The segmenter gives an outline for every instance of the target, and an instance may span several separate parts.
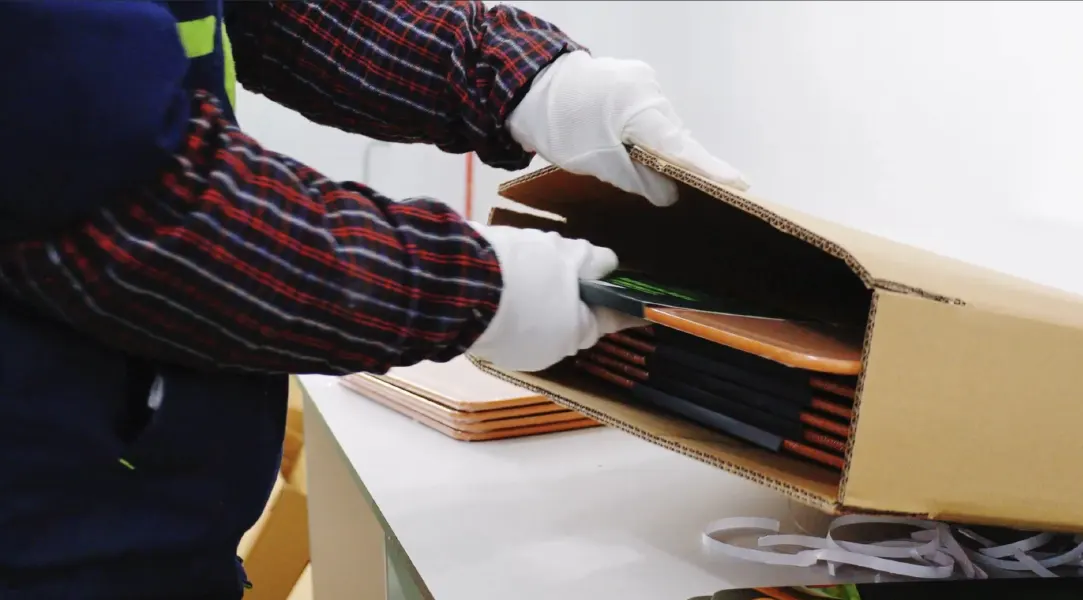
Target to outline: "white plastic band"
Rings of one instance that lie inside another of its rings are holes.
[[[779,522],[771,519],[745,518],[722,519],[710,524],[702,537],[705,547],[710,551],[716,551],[729,557],[775,565],[809,567],[821,562],[832,564],[845,564],[903,576],[927,579],[941,579],[951,576],[955,562],[949,555],[932,553],[925,557],[913,552],[917,547],[906,548],[902,555],[908,558],[922,558],[934,564],[922,565],[890,560],[877,555],[872,545],[853,544],[856,550],[845,549],[830,538],[816,538],[809,536],[775,536],[769,543],[789,540],[793,546],[811,548],[790,554],[742,547],[723,542],[717,538],[723,534],[732,534],[740,531],[778,533],[780,526]],[[901,548],[888,547],[887,552],[893,556],[900,554]],[[854,522],[844,522],[839,526],[846,526]],[[764,545],[761,537],[760,546]]]
[[[1011,543],[998,545],[967,529],[954,529],[946,523],[912,518],[848,515],[833,520],[824,538],[806,535],[780,534],[780,523],[772,519],[750,517],[722,519],[709,524],[702,535],[702,542],[706,551],[746,561],[783,566],[810,567],[824,562],[833,576],[838,565],[848,565],[906,577],[922,579],[943,579],[958,575],[970,579],[986,579],[989,575],[982,567],[1005,571],[1030,572],[1042,577],[1057,577],[1051,569],[1068,566],[1083,567],[1083,537],[1077,537],[1071,550],[1060,553],[1041,552],[1041,548],[1065,540],[1064,536],[1048,533],[1032,535]],[[858,543],[836,539],[837,532],[844,528],[871,525],[892,525],[916,528],[909,538],[885,540],[877,543]],[[761,534],[754,548],[724,542],[722,538],[742,533]],[[982,547],[975,549],[964,547],[955,537],[956,532]],[[791,552],[776,551],[782,548],[795,549]]]

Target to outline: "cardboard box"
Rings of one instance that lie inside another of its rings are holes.
[[[286,478],[290,478],[292,473],[295,468],[304,443],[303,432],[303,394],[296,376],[290,375],[286,429],[283,444],[283,451],[281,463],[281,472]]]
[[[292,482],[287,482],[281,479],[259,523],[244,537],[238,555],[245,561],[244,566],[253,587],[244,594],[245,600],[283,600],[288,597],[310,561],[310,551],[308,530],[307,493]]]
[[[810,464],[753,448],[679,419],[616,401],[613,393],[560,366],[539,374],[507,373],[479,363],[483,369],[646,440],[771,487],[802,502],[829,512],[887,512],[928,516],[936,519],[1042,529],[1083,531],[1083,362],[1083,298],[836,224],[714,184],[643,149],[632,148],[632,159],[680,182],[681,202],[661,209],[595,179],[548,168],[504,184],[500,194],[527,207],[561,216],[560,221],[504,209],[493,210],[491,223],[555,230],[616,249],[623,266],[672,274],[707,285],[737,285],[748,296],[787,300],[819,316],[864,321],[863,373],[859,381],[846,472],[841,476]]]
[[[304,570],[301,576],[297,581],[286,600],[313,600],[313,594],[312,577],[311,562]]]
[[[281,470],[261,517],[243,537],[237,551],[254,586],[245,593],[245,600],[283,600],[296,588],[306,589],[311,587],[310,581],[305,585],[298,584],[299,578],[309,570],[305,567],[310,561],[307,506],[307,468],[303,443],[303,393],[295,376],[290,376],[289,404]]]

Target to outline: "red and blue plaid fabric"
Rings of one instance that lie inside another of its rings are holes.
[[[85,222],[49,237],[0,246],[0,291],[121,349],[146,358],[210,369],[335,373],[374,371],[427,359],[442,360],[464,351],[489,323],[500,299],[501,277],[493,251],[455,212],[441,203],[423,198],[394,202],[362,184],[335,182],[294,160],[263,148],[225,117],[218,97],[196,92],[185,146],[158,180],[113,202]],[[449,152],[474,152],[490,166],[524,168],[531,158],[510,137],[503,122],[537,72],[575,44],[554,27],[510,6],[487,8],[480,2],[363,1],[227,3],[227,21],[241,84],[303,114],[315,122],[389,141],[432,143]]]

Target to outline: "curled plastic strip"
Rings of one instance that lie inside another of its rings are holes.
[[[1075,537],[1073,548],[1062,552],[1042,552],[1043,548],[1057,543],[1062,551],[1068,537],[1051,533],[1029,534],[1018,541],[998,545],[968,529],[956,528],[942,522],[902,517],[874,517],[859,515],[848,515],[832,520],[825,537],[780,533],[780,523],[772,519],[750,517],[722,519],[709,524],[702,535],[702,542],[706,551],[746,561],[783,566],[808,567],[824,563],[832,576],[839,566],[846,565],[899,576],[921,579],[944,579],[958,575],[970,579],[989,578],[988,571],[1030,572],[1041,577],[1057,577],[1052,569],[1060,567],[1083,567],[1083,537]],[[884,540],[876,543],[860,543],[838,539],[839,531],[846,528],[872,525],[904,526],[915,529],[908,538]],[[755,547],[740,546],[722,540],[743,533],[760,534]],[[956,532],[978,548],[966,547],[956,537]],[[778,551],[784,548],[795,550],[790,552]]]
[[[1075,546],[1069,550],[1060,554],[1037,551],[1041,548],[1057,540],[1057,535],[1046,533],[1038,534],[1010,544],[997,545],[968,529],[958,528],[959,533],[984,547],[975,550],[967,550],[968,555],[977,563],[993,568],[1009,571],[1030,571],[1042,577],[1053,577],[1057,576],[1050,569],[1069,566],[1083,567],[1083,536],[1076,536],[1074,540]]]

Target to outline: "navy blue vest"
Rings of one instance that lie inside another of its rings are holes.
[[[287,377],[204,373],[148,362],[118,352],[0,298],[0,599],[72,599],[239,598],[244,577],[234,554],[241,536],[257,520],[270,493],[279,465],[286,409]],[[214,27],[213,52],[191,57],[183,85],[217,90],[225,99],[222,27]],[[189,22],[210,17],[220,25],[223,7],[219,1],[165,3],[179,21]],[[156,376],[164,383],[161,408],[151,411],[146,402]]]

